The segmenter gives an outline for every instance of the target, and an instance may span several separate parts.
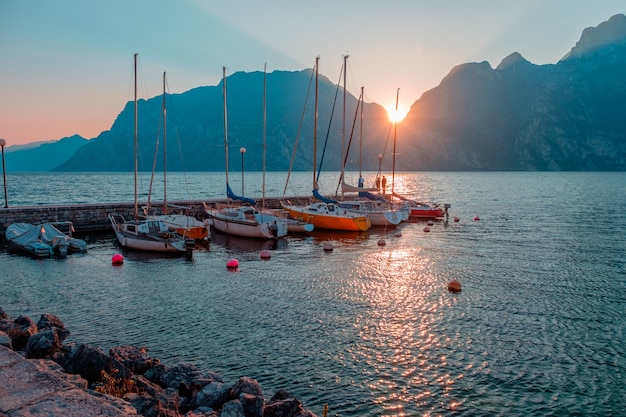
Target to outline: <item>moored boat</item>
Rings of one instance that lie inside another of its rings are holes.
[[[283,237],[287,235],[288,231],[287,219],[261,212],[253,207],[241,205],[242,206],[229,206],[213,209],[206,206],[206,212],[214,229],[220,232],[237,236],[256,238],[265,238],[270,239]]]
[[[65,234],[49,223],[44,223],[39,225],[35,225],[27,223],[13,223],[6,228],[5,235],[6,239],[11,246],[31,254],[38,257],[49,257],[53,255],[64,256],[69,253],[78,252],[86,252],[87,246],[85,241]]]
[[[305,206],[283,205],[283,208],[289,212],[290,217],[314,225],[315,229],[320,229],[342,231],[366,231],[372,226],[369,217],[367,216],[350,213],[341,208],[335,203],[315,202]]]

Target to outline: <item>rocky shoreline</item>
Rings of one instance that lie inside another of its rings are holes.
[[[86,344],[64,343],[70,332],[57,317],[44,313],[37,322],[23,315],[11,320],[0,306],[0,415],[26,417],[39,415],[73,417],[99,416],[190,417],[317,417],[314,413],[304,408],[302,403],[284,390],[277,391],[269,400],[265,398],[260,384],[252,378],[244,377],[233,383],[227,383],[216,373],[188,364],[167,367],[148,354],[148,348],[132,346],[121,346],[110,349],[108,354],[98,348]]]

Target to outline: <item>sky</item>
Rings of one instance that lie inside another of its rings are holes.
[[[262,71],[266,63],[268,72],[276,70],[298,71],[313,67],[316,56],[320,57],[319,73],[338,83],[344,55],[348,55],[347,89],[358,98],[361,86],[365,87],[365,101],[378,103],[389,109],[394,107],[398,87],[400,108],[406,110],[425,92],[437,86],[453,67],[463,63],[488,61],[494,68],[511,53],[518,52],[533,64],[555,64],[576,44],[585,28],[597,26],[615,14],[626,13],[626,0],[527,0],[515,2],[496,0],[317,0],[310,2],[291,0],[117,0],[95,1],[73,0],[0,0],[0,137],[5,139],[8,146],[57,139],[77,134],[90,139],[109,129],[127,102],[132,99],[133,53],[139,53],[139,96],[146,99],[162,94],[162,74],[166,70],[169,93],[181,93],[196,87],[219,84],[224,66],[229,74],[239,71]]]

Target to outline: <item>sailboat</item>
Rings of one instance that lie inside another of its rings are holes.
[[[187,207],[169,204],[167,202],[167,177],[166,173],[167,167],[167,137],[166,84],[166,71],[163,74],[163,97],[162,106],[163,128],[163,148],[164,194],[164,198],[161,215],[155,212],[155,208],[151,207],[149,198],[147,207],[143,207],[144,214],[147,219],[160,221],[183,236],[190,239],[197,240],[204,240],[208,238],[209,234],[210,225],[197,219],[193,216],[189,215],[189,210]],[[171,212],[170,209],[174,209],[177,212]],[[156,151],[155,153],[155,163],[156,161]]]
[[[371,226],[370,220],[367,216],[354,214],[346,211],[340,207],[337,201],[323,197],[319,192],[316,176],[316,157],[317,135],[318,101],[318,73],[319,58],[317,56],[315,66],[315,94],[314,127],[313,139],[314,143],[313,168],[313,195],[318,201],[305,206],[299,206],[283,203],[283,208],[289,212],[290,217],[304,222],[313,224],[316,229],[323,229],[339,231],[367,231]]]
[[[400,200],[399,204],[394,204],[407,213],[407,218],[418,219],[442,219],[448,215],[448,209],[450,205],[445,203],[443,208],[438,203],[423,202],[419,202],[395,192],[395,164],[397,133],[397,119],[394,122],[393,152],[392,161],[392,178],[391,193],[387,198],[394,203],[392,200],[394,197]],[[399,87],[397,90],[395,111],[398,112],[399,96]]]
[[[233,192],[229,184],[228,139],[227,98],[227,91],[226,68],[223,66],[223,89],[224,111],[224,142],[226,163],[225,167],[226,179],[226,190],[228,199],[238,200],[248,205],[229,205],[218,208],[209,208],[205,203],[205,210],[210,219],[213,228],[220,232],[237,236],[256,238],[265,238],[267,239],[283,237],[287,235],[288,229],[287,219],[257,210],[254,206],[256,203],[254,199],[238,196]]]
[[[400,209],[394,208],[387,200],[371,193],[377,188],[365,188],[362,173],[362,167],[361,163],[363,122],[364,94],[364,87],[361,87],[361,92],[357,106],[357,113],[360,110],[359,149],[359,178],[357,187],[346,184],[345,179],[345,169],[348,157],[350,146],[348,146],[344,156],[340,180],[342,196],[342,200],[339,204],[339,207],[349,212],[360,215],[367,215],[373,227],[385,227],[389,226],[393,227],[397,225],[406,218]],[[344,56],[343,77],[344,75],[343,96],[344,107],[343,126],[343,139],[345,142],[345,114],[346,92],[346,84],[347,56]],[[343,197],[345,192],[356,192],[361,199],[351,199],[347,200]],[[354,131],[354,123],[352,131]],[[350,142],[352,138],[351,133]]]
[[[177,254],[185,254],[191,257],[195,242],[186,240],[183,236],[173,231],[163,222],[155,219],[140,219],[137,195],[137,179],[138,163],[137,158],[138,136],[138,113],[137,90],[137,53],[134,57],[134,158],[135,162],[134,175],[135,193],[134,208],[134,220],[127,220],[119,214],[110,214],[109,218],[117,240],[121,246],[128,249]]]

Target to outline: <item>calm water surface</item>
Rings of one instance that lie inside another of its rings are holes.
[[[460,222],[437,223],[425,234],[424,223],[405,223],[397,230],[374,229],[364,233],[335,234],[326,232],[265,243],[217,235],[195,252],[192,261],[127,253],[123,267],[112,267],[111,256],[119,251],[110,235],[90,237],[88,254],[40,260],[0,251],[0,304],[10,316],[56,314],[72,332],[71,339],[107,349],[123,343],[146,346],[167,365],[189,362],[214,370],[231,382],[244,375],[257,379],[268,397],[280,388],[292,392],[319,416],[325,403],[333,416],[443,416],[620,415],[626,407],[626,318],[626,173],[396,173],[396,190],[452,205],[451,216],[459,216]],[[7,177],[11,205],[133,200],[130,174],[14,174]],[[222,196],[223,173],[168,174],[168,198],[202,199]],[[310,194],[311,173],[295,174],[286,195]],[[286,173],[272,173],[267,178],[267,195],[282,196]],[[259,196],[261,173],[249,173],[245,177],[246,195]],[[463,292],[448,294],[446,286],[451,279],[461,280]],[[235,256],[241,265],[237,272],[225,270],[225,262]],[[321,182],[323,192],[334,194],[335,177]],[[262,248],[273,251],[270,261],[258,258]],[[333,252],[323,252],[322,243],[333,242]],[[241,183],[235,175],[230,184],[236,192]],[[377,245],[385,237],[386,246]]]

